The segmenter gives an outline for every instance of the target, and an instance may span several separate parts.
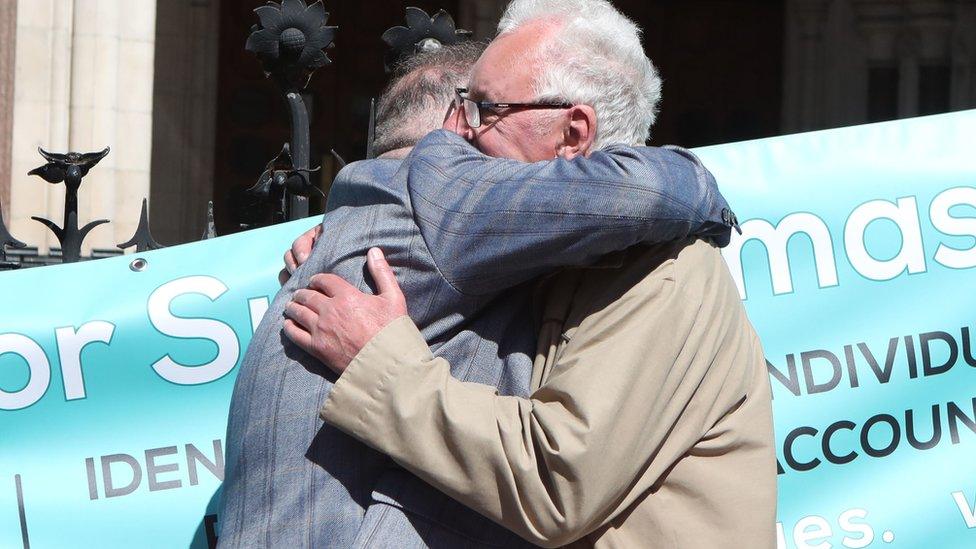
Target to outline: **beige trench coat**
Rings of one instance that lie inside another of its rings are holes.
[[[711,243],[691,240],[620,254],[618,263],[568,271],[554,277],[543,295],[543,319],[530,399],[498,396],[492,387],[459,382],[450,376],[448,363],[434,358],[416,327],[406,316],[390,324],[365,347],[341,377],[321,412],[324,420],[386,454],[446,494],[541,546],[706,548],[717,547],[771,548],[775,546],[776,468],[773,441],[770,388],[762,350],[719,252]]]

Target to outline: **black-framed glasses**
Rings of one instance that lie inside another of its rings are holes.
[[[574,107],[573,103],[531,103],[509,102],[497,102],[475,101],[467,97],[468,89],[464,88],[456,88],[455,107],[463,110],[468,126],[475,129],[481,127],[482,123],[481,109],[484,109],[495,112],[501,109],[564,109]]]

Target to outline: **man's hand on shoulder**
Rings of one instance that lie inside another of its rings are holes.
[[[338,276],[330,274],[319,274],[312,278],[309,288],[297,291],[285,311],[287,318],[283,327],[286,336],[307,352],[341,375],[366,344],[392,321],[407,314],[406,301],[393,272],[379,248],[370,249],[367,260],[369,271],[377,285],[379,295],[373,296],[362,292]]]

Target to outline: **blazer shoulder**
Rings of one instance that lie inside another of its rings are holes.
[[[331,211],[344,206],[357,206],[372,205],[393,202],[404,202],[407,190],[400,172],[402,161],[389,159],[375,159],[355,162],[344,167],[335,178],[329,191],[327,211]]]
[[[333,187],[349,185],[378,186],[391,186],[392,180],[403,164],[403,160],[395,159],[372,159],[353,162],[344,167],[337,175],[333,183]]]

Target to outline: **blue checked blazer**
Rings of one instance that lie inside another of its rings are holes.
[[[219,518],[221,547],[516,547],[527,543],[443,495],[396,466],[389,459],[323,422],[317,415],[337,377],[283,336],[283,311],[295,290],[306,287],[314,274],[331,271],[370,293],[373,285],[365,270],[365,252],[374,245],[383,248],[407,297],[408,311],[437,355],[447,358],[457,379],[495,386],[501,395],[528,396],[536,338],[531,301],[533,281],[564,267],[589,265],[608,254],[642,243],[666,242],[697,234],[727,245],[733,217],[712,176],[691,153],[680,148],[612,147],[583,158],[531,164],[487,157],[452,132],[436,131],[424,138],[405,160],[372,160],[351,164],[340,173],[330,194],[321,237],[308,260],[278,294],[256,332],[241,365],[233,395],[228,425],[226,475]]]

